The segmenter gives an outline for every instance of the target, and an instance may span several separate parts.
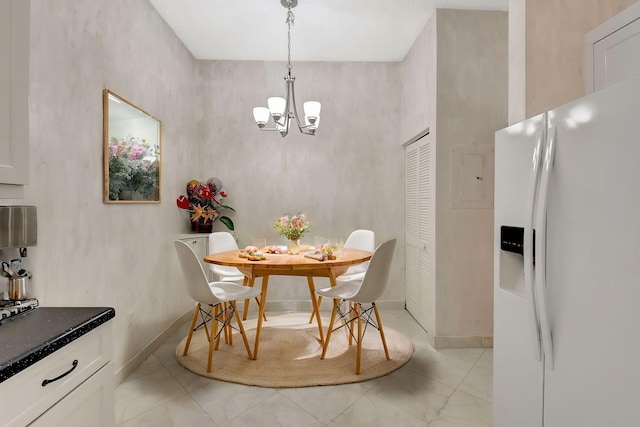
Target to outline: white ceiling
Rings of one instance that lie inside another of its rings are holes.
[[[477,9],[484,10],[507,10],[509,0],[300,0],[298,6],[294,8],[295,24],[292,29],[292,61],[402,61],[435,8]],[[198,59],[237,60],[287,60],[287,26],[285,22],[287,11],[278,0],[149,0],[190,51]]]

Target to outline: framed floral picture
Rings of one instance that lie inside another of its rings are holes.
[[[138,107],[108,89],[104,89],[103,94],[104,117],[103,122],[104,188],[104,203],[160,203],[160,187],[161,169],[160,165],[161,143],[161,122]]]

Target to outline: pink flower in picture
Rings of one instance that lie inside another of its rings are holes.
[[[132,160],[137,160],[141,158],[144,154],[146,150],[145,148],[137,144],[133,144],[131,147],[129,155],[129,159]]]

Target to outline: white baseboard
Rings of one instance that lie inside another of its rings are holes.
[[[481,336],[434,336],[433,333],[427,330],[418,321],[418,323],[427,334],[427,340],[432,347],[436,349],[457,348],[493,348],[493,335]]]
[[[493,336],[438,336],[434,337],[428,333],[428,339],[431,345],[436,349],[457,348],[493,348]]]

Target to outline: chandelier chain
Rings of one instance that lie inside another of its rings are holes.
[[[287,47],[288,51],[288,63],[287,67],[289,71],[289,75],[292,68],[291,61],[291,26],[294,25],[294,21],[295,17],[292,10],[291,11],[290,1],[288,4],[288,12],[286,22],[288,26],[288,43]]]

